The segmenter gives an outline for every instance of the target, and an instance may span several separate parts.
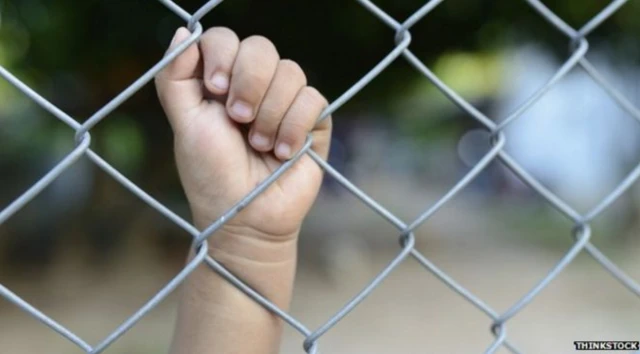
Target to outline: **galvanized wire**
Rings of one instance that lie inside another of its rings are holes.
[[[170,0],[157,0],[186,22],[191,35],[133,83],[81,124],[25,84],[4,67],[0,66],[0,75],[36,103],[75,131],[76,147],[27,190],[0,211],[0,224],[5,222],[31,201],[59,176],[84,156],[94,163],[134,195],[192,236],[196,255],[181,271],[142,307],[96,345],[90,344],[0,283],[0,295],[86,352],[95,354],[102,352],[152,310],[199,266],[205,264],[258,303],[281,318],[304,337],[301,347],[308,353],[317,353],[320,339],[376,289],[387,276],[410,256],[457,294],[465,299],[493,321],[489,329],[496,339],[487,345],[486,353],[493,353],[503,346],[512,353],[522,353],[509,339],[506,324],[530,303],[582,252],[586,252],[626,288],[640,298],[640,284],[625,273],[590,242],[592,232],[589,224],[640,179],[640,164],[630,172],[620,184],[587,213],[580,213],[538,181],[504,150],[507,138],[504,128],[519,118],[572,70],[581,68],[627,113],[640,123],[640,110],[607,80],[585,57],[589,47],[586,36],[624,5],[628,0],[614,0],[578,30],[574,29],[538,0],[523,0],[561,33],[566,36],[572,53],[550,79],[522,104],[506,117],[488,117],[449,87],[408,49],[412,39],[410,31],[415,24],[426,17],[445,0],[430,0],[401,23],[369,0],[355,0],[364,8],[395,32],[395,47],[373,68],[339,97],[331,102],[318,118],[318,122],[332,114],[359,92],[394,61],[402,57],[464,112],[481,124],[492,137],[490,149],[465,176],[452,186],[449,191],[411,222],[403,221],[360,189],[320,157],[311,149],[312,139],[310,135],[302,149],[204,230],[200,230],[149,195],[91,149],[90,131],[151,80],[161,70],[201,37],[203,28],[199,21],[223,1],[209,0],[192,15]],[[312,330],[253,289],[207,254],[207,239],[275,181],[305,154],[311,157],[330,177],[397,229],[400,248],[396,257],[360,291],[342,307],[335,310],[319,328]],[[574,242],[553,268],[505,312],[499,313],[434,264],[430,259],[416,249],[414,231],[454,198],[493,161],[499,161],[575,225],[568,233]]]

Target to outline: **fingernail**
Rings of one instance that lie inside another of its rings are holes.
[[[268,148],[269,146],[269,139],[263,135],[262,135],[258,133],[254,133],[252,136],[251,141],[254,146],[254,147],[261,148]]]
[[[222,91],[226,91],[228,89],[229,85],[229,81],[228,76],[222,73],[216,73],[212,76],[211,81],[212,85],[216,88]]]
[[[275,152],[278,157],[285,159],[289,159],[291,154],[291,148],[288,144],[284,143],[280,143],[277,147]]]
[[[174,46],[178,41],[179,36],[180,38],[180,33],[182,32],[183,28],[179,28],[175,33],[170,44],[170,47]]]
[[[250,105],[244,102],[240,101],[236,101],[232,106],[231,109],[232,113],[238,118],[249,119],[253,116],[253,111]]]

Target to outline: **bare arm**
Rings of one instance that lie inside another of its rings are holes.
[[[282,327],[281,320],[255,302],[207,267],[200,267],[187,281],[180,305],[177,325],[171,353],[176,354],[205,353],[242,353],[269,354],[278,352]],[[279,260],[261,261],[221,252],[212,251],[216,260],[220,261],[232,272],[243,279],[253,288],[268,298],[279,307],[286,310],[289,303],[295,268],[295,245],[291,242],[282,245],[277,252],[282,254]],[[227,237],[236,238],[237,235],[215,235],[219,237]],[[251,248],[261,246],[251,244]]]
[[[309,132],[314,138],[313,149],[325,158],[328,152],[332,121],[328,118],[316,126],[316,120],[327,103],[321,94],[307,84],[303,71],[294,61],[282,60],[273,44],[264,37],[253,36],[241,41],[230,29],[212,28],[203,34],[200,43],[189,48],[155,78],[160,100],[174,131],[176,160],[182,184],[188,199],[196,226],[203,229],[244,196],[302,147]],[[290,301],[296,262],[296,246],[301,224],[317,195],[322,179],[322,170],[307,156],[303,156],[291,169],[209,239],[209,254],[279,307],[287,310]],[[270,354],[278,352],[282,327],[281,320],[263,308],[203,264],[185,282],[172,349],[172,354]],[[171,46],[174,47],[190,35],[183,27],[176,34]]]

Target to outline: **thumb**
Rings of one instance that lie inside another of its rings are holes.
[[[202,75],[202,67],[200,54],[197,43],[193,43],[184,52],[179,55],[158,74],[155,80],[157,92],[161,103],[169,118],[171,124],[175,130],[176,125],[180,124],[180,120],[184,119],[185,113],[201,104],[203,100],[203,92],[200,80]],[[186,28],[182,27],[177,30],[167,51],[167,55],[179,46],[192,35]]]

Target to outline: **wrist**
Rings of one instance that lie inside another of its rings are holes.
[[[210,254],[218,254],[228,260],[235,260],[239,262],[250,261],[260,263],[285,263],[291,261],[295,261],[297,248],[297,239],[300,231],[299,227],[285,233],[275,235],[260,230],[238,220],[242,216],[238,215],[224,224],[207,238]],[[194,211],[193,218],[195,226],[202,231],[211,225],[216,219]]]
[[[291,264],[295,265],[297,250],[297,241],[298,231],[286,237],[279,236],[275,237],[261,232],[247,226],[227,223],[214,233],[208,239],[209,253],[214,259],[230,263],[236,263],[243,266],[250,264],[256,264],[262,266],[266,266],[275,267],[279,265],[284,266]]]
[[[251,227],[236,223],[231,220],[208,238],[209,255],[237,277],[281,308],[286,309],[289,304],[295,274],[297,255],[297,241],[299,230],[289,235],[279,235],[275,236],[263,233]],[[202,231],[214,221],[198,217],[194,215],[195,226]],[[197,287],[204,286],[204,290],[208,289],[208,281],[198,283]]]

